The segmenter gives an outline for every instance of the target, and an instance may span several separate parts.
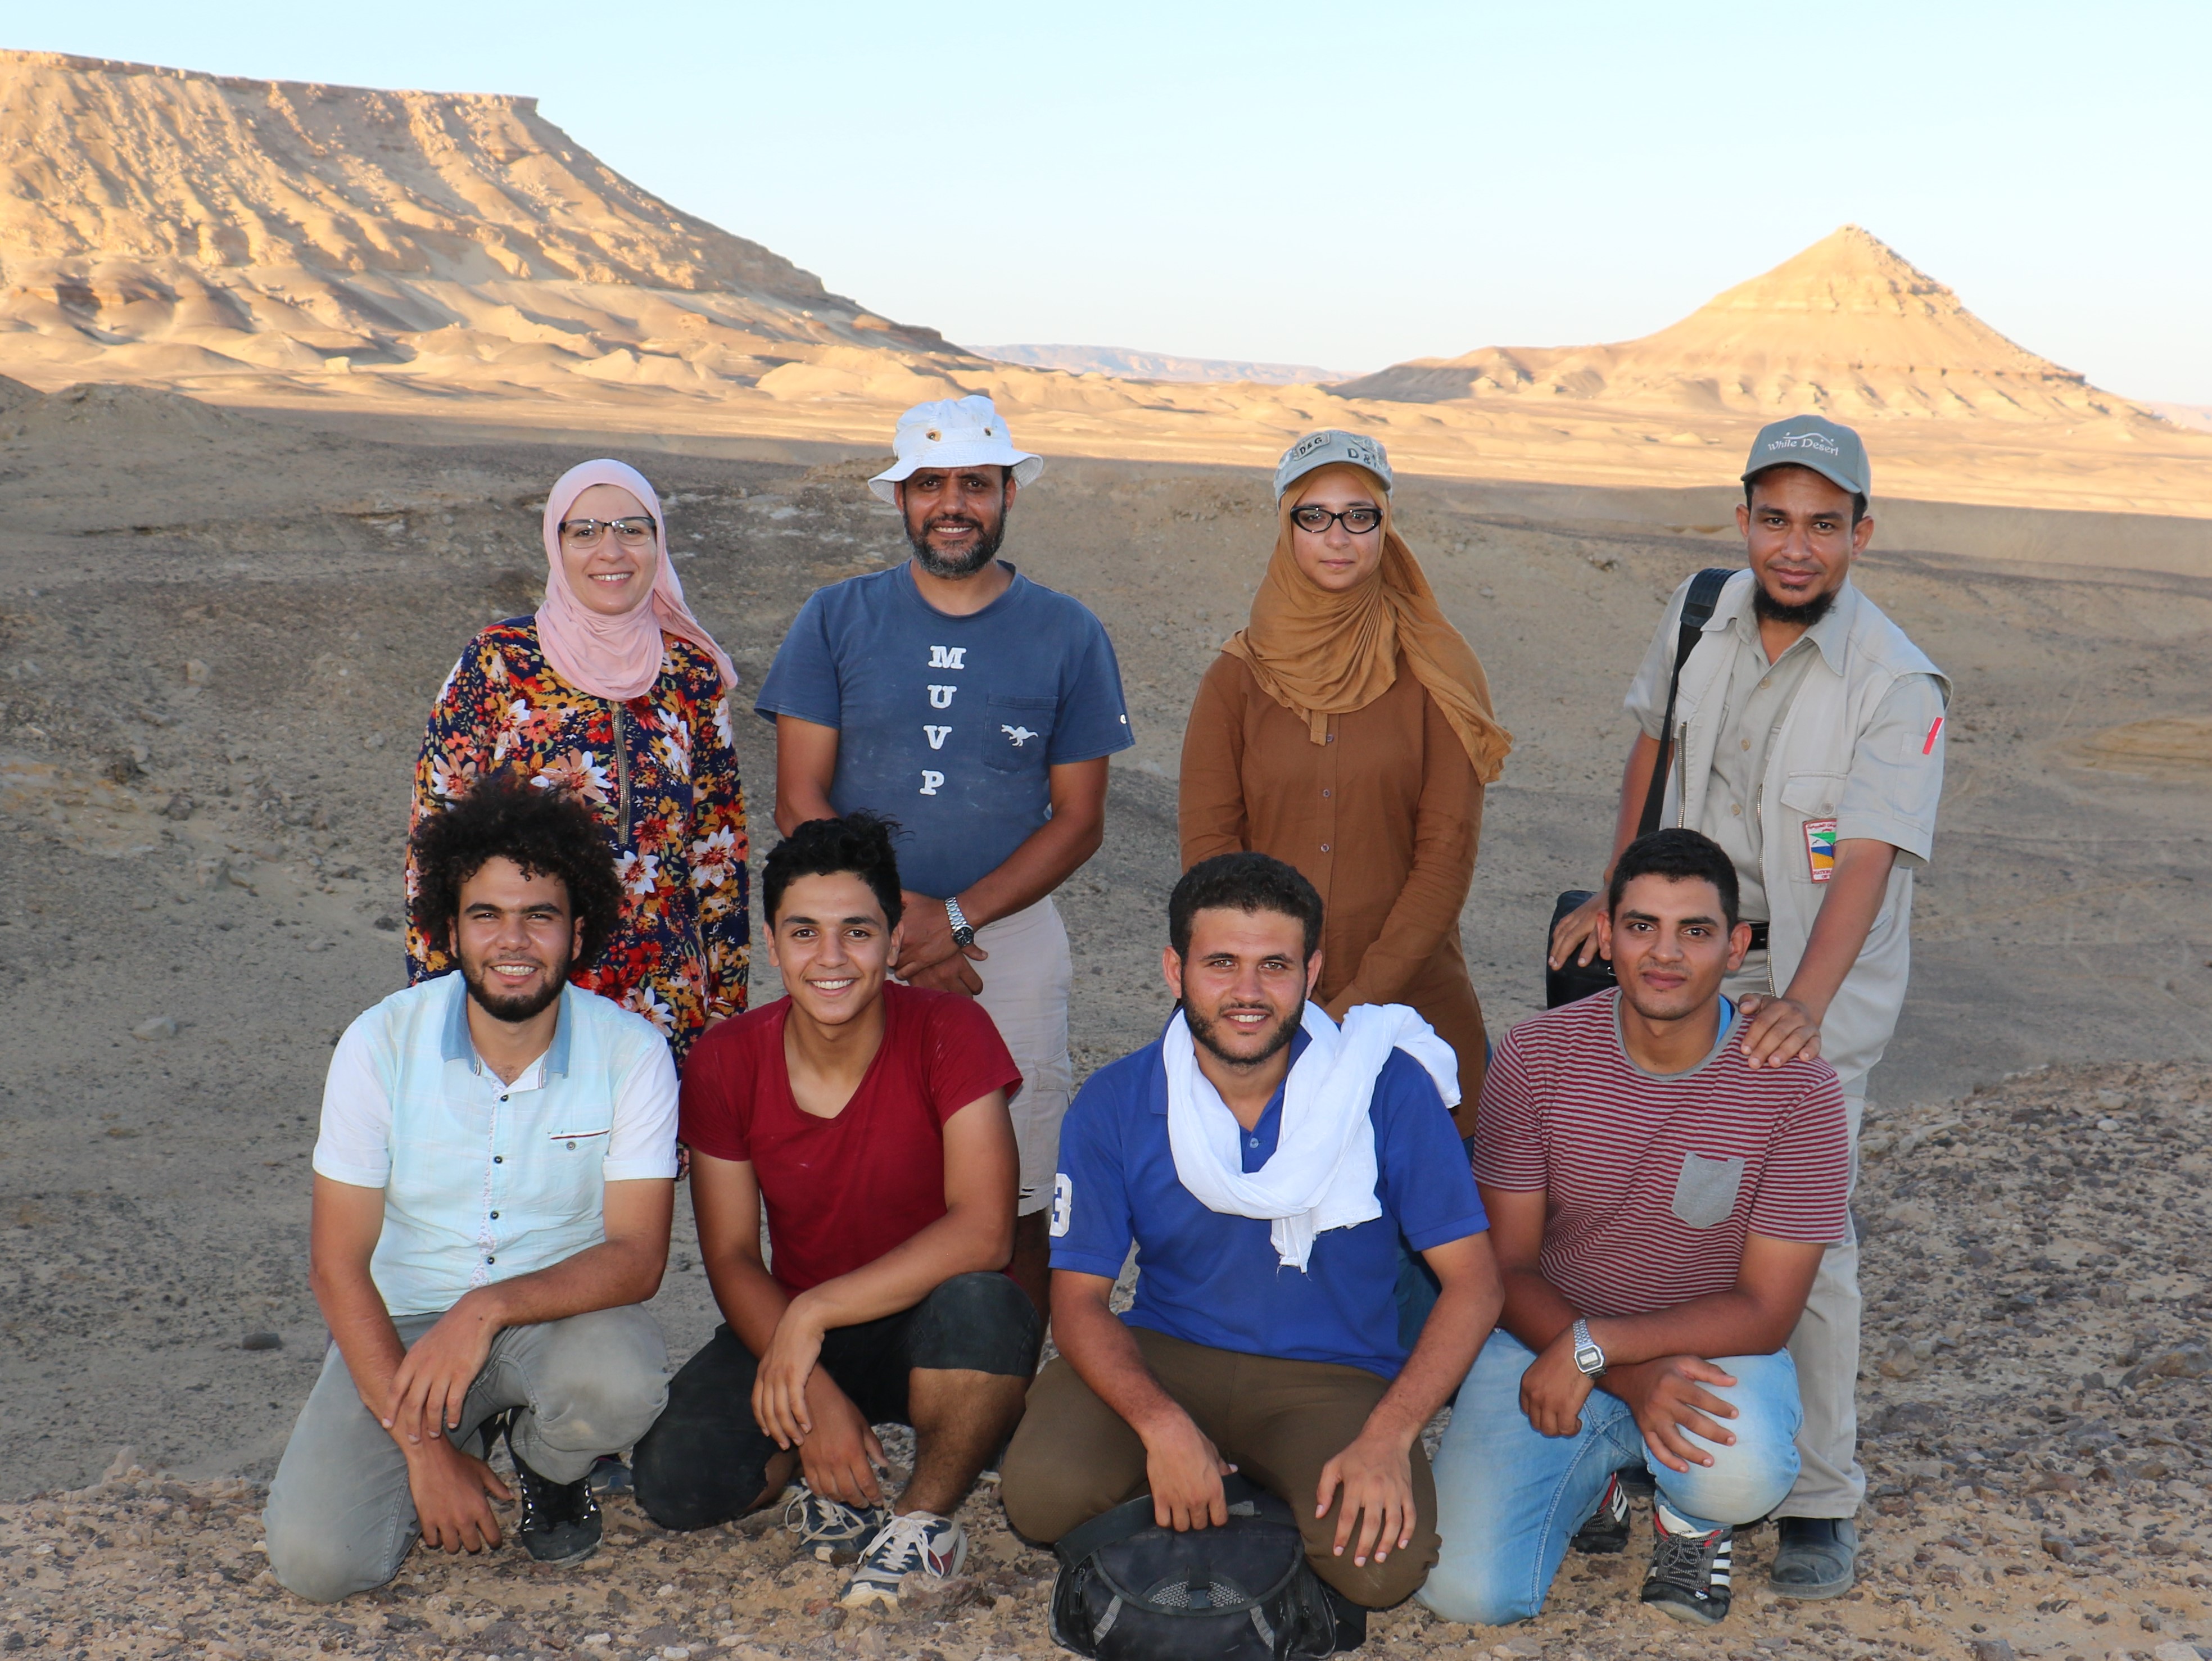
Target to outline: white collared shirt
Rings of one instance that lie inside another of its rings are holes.
[[[564,989],[551,1045],[508,1084],[477,1056],[468,1032],[466,985],[457,972],[426,981],[388,997],[357,1019],[341,1037],[329,1068],[313,1170],[331,1181],[386,1191],[385,1218],[370,1272],[392,1316],[442,1313],[470,1289],[542,1269],[603,1242],[605,1183],[675,1177],[678,1095],[674,1066],[665,1041],[651,1024],[605,999],[571,986]]]

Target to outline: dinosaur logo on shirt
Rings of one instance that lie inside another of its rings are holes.
[[[1024,727],[1002,724],[1001,731],[1009,737],[1015,747],[1021,748],[1028,739],[1038,736],[1036,733]]]

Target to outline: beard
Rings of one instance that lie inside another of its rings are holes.
[[[1269,1033],[1262,1047],[1255,1054],[1242,1056],[1225,1050],[1218,1042],[1217,1022],[1201,1014],[1187,1002],[1182,1006],[1186,1022],[1194,1041],[1226,1066],[1240,1068],[1255,1068],[1267,1061],[1291,1043],[1302,1024],[1303,1008],[1291,1012]]]
[[[496,1020],[516,1025],[532,1019],[556,1001],[566,984],[571,960],[565,958],[557,964],[549,965],[549,983],[534,992],[517,996],[506,996],[494,991],[488,983],[484,966],[463,960],[460,968],[471,998]]]
[[[1826,616],[1834,605],[1835,594],[1832,591],[1796,605],[1785,605],[1772,599],[1762,583],[1755,583],[1753,601],[1754,616],[1761,621],[1771,621],[1794,627],[1809,629]]]
[[[941,579],[957,580],[972,576],[995,558],[1003,541],[1005,529],[1003,514],[995,523],[988,524],[963,514],[945,514],[926,521],[918,530],[909,523],[907,531],[914,559],[927,573]],[[933,548],[927,540],[930,531],[935,526],[975,525],[978,533],[974,545],[963,554],[949,556]]]

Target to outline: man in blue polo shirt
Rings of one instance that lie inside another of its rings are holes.
[[[1017,1532],[1043,1543],[1148,1489],[1158,1524],[1181,1530],[1226,1522],[1222,1475],[1236,1469],[1286,1500],[1301,1519],[1309,1561],[1323,1580],[1356,1604],[1388,1608],[1416,1590],[1438,1553],[1434,1487],[1418,1438],[1462,1379],[1498,1313],[1503,1294],[1482,1207],[1448,1108],[1459,1098],[1452,1052],[1407,1008],[1355,1007],[1340,1028],[1307,999],[1321,971],[1322,900],[1295,868],[1261,854],[1218,855],[1186,872],[1171,897],[1164,974],[1180,1006],[1160,1040],[1093,1074],[1065,1122],[1052,1214],[1053,1324],[1060,1355],[1041,1372],[1003,1467],[1003,1502]],[[1443,1290],[1410,1354],[1400,1338],[1394,1294],[1401,1234],[1436,1272]],[[1108,1302],[1133,1240],[1141,1272],[1133,1305],[1118,1319]]]
[[[763,682],[755,709],[777,727],[776,824],[787,835],[799,824],[865,809],[893,818],[903,830],[896,860],[906,886],[896,978],[910,985],[975,996],[998,1027],[1024,1077],[1011,1106],[1020,1163],[1012,1274],[1043,1311],[1048,1264],[1044,1223],[1060,1130],[1073,1085],[1066,1017],[1072,972],[1067,936],[1051,896],[1101,846],[1109,755],[1133,743],[1115,656],[1102,624],[1080,601],[1034,582],[997,557],[1018,493],[1038,475],[1042,458],[1018,449],[988,398],[973,396],[914,406],[897,423],[895,465],[870,481],[877,495],[900,508],[913,555],[906,563],[819,589],[802,607]]]

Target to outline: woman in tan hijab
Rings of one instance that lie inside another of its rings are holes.
[[[1476,857],[1485,786],[1496,778],[1512,739],[1493,720],[1486,678],[1472,648],[1441,611],[1419,563],[1390,525],[1391,473],[1382,446],[1358,435],[1332,430],[1310,435],[1285,453],[1276,472],[1279,533],[1247,627],[1231,638],[1201,683],[1187,727],[1181,766],[1179,827],[1183,867],[1219,854],[1255,849],[1286,861],[1313,882],[1326,904],[1323,970],[1316,995],[1334,1018],[1357,1003],[1412,1005],[1456,1051],[1464,1100],[1454,1118],[1470,1135],[1487,1050],[1482,1014],[1461,952],[1458,922]]]

